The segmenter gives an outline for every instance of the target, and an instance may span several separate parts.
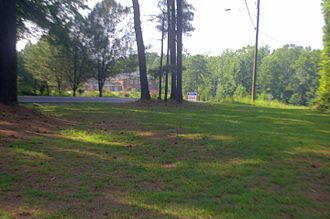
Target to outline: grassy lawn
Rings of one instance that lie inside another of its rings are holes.
[[[273,108],[240,104],[190,104],[183,107],[159,105],[155,104],[151,106],[98,104],[74,104],[70,105],[27,105],[38,111],[67,121],[65,125],[58,125],[53,133],[36,133],[24,138],[15,139],[0,146],[0,218],[23,217],[48,218],[296,218],[330,218],[330,116],[301,108]]]

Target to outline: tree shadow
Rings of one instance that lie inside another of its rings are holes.
[[[150,109],[122,108],[110,105],[96,105],[90,110],[100,112],[92,118],[88,118],[88,110],[77,118],[84,125],[62,130],[60,135],[52,137],[34,137],[28,142],[17,141],[9,146],[6,160],[8,164],[2,167],[3,171],[20,179],[16,183],[16,192],[19,196],[16,207],[25,204],[51,212],[45,205],[67,215],[77,215],[77,217],[102,216],[145,218],[188,218],[195,217],[208,218],[231,217],[269,217],[273,215],[301,217],[326,215],[330,203],[327,197],[305,195],[305,191],[313,191],[317,194],[326,193],[327,177],[325,166],[330,156],[320,150],[328,150],[329,138],[326,131],[329,124],[329,118],[305,111],[266,109],[242,105],[237,108],[225,105],[221,108],[214,106],[189,110],[156,108]],[[115,127],[108,127],[109,122],[121,119],[138,124],[126,131],[124,124],[119,124]],[[76,117],[74,109],[71,113],[72,107],[78,109],[79,105],[73,105],[62,114],[65,118]],[[51,193],[27,193],[31,188],[35,190]],[[3,191],[4,197],[0,202],[4,204],[4,199],[11,195]],[[72,208],[65,207],[70,203],[74,203]],[[95,123],[101,130],[94,130]],[[311,148],[315,151],[298,150]]]

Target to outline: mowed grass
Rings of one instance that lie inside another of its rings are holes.
[[[96,104],[72,104],[70,105],[28,105],[46,114],[50,114],[68,120],[76,121],[72,125],[60,127],[56,135],[32,137],[28,140],[17,140],[3,149],[4,153],[0,153],[0,159],[5,159],[7,164],[6,172],[0,172],[0,197],[0,217],[9,218],[15,216],[45,218],[330,218],[330,116],[306,109],[296,108],[279,109],[241,104],[190,104],[183,107],[172,105],[155,105],[147,106]]]

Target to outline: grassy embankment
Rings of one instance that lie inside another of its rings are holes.
[[[301,108],[275,108],[238,104],[190,104],[183,107],[159,105],[147,106],[95,104],[30,106],[45,114],[49,114],[69,121],[66,126],[57,125],[56,130],[50,133],[40,133],[8,142],[0,147],[0,217],[13,217],[78,218],[82,217],[91,218],[273,218],[326,218],[330,216],[330,116]]]

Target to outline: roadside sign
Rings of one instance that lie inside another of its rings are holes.
[[[189,92],[187,93],[188,101],[193,102],[197,102],[198,100],[198,93],[196,92]]]

